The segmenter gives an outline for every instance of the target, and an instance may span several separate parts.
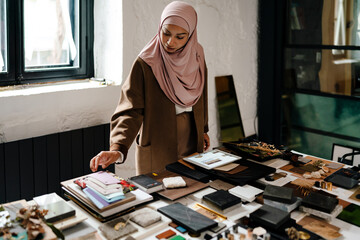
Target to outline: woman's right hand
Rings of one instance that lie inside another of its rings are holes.
[[[117,151],[102,151],[90,160],[90,168],[93,172],[97,171],[99,165],[104,169],[118,160],[121,154]]]

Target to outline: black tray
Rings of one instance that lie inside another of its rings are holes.
[[[283,158],[284,154],[284,151],[274,147],[276,149],[280,151],[282,153],[276,154],[272,154],[264,151],[252,149],[251,148],[239,147],[238,144],[243,143],[249,143],[247,144],[254,143],[259,143],[257,144],[263,143],[263,142],[255,140],[252,140],[248,141],[242,141],[224,142],[222,143],[224,147],[228,148],[228,149],[233,151],[237,154],[245,158],[246,158],[262,162],[263,161],[265,161],[276,158]]]

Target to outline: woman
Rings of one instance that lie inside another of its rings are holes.
[[[211,144],[208,136],[207,89],[207,72],[203,50],[197,39],[197,14],[192,6],[184,2],[174,1],[165,7],[161,16],[161,21],[156,35],[143,49],[134,63],[131,72],[122,87],[119,103],[111,120],[110,151],[103,151],[90,160],[90,169],[95,172],[100,164],[104,168],[115,162],[123,163],[126,158],[128,150],[136,137],[136,175],[164,170],[166,165],[192,153],[206,151]]]

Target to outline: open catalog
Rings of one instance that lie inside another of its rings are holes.
[[[216,149],[211,151],[203,153],[198,154],[191,156],[183,158],[184,160],[189,162],[200,167],[207,169],[211,169],[225,165],[226,165],[242,158],[239,156],[234,155],[227,152]]]

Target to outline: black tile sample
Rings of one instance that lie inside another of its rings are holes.
[[[211,228],[215,227],[218,223],[206,217],[199,213],[180,203],[173,203],[173,204],[162,207],[158,209],[158,211],[173,220],[176,224],[180,225],[188,230],[193,233],[198,233]]]
[[[312,192],[304,198],[303,198],[301,205],[307,207],[321,211],[328,213],[331,213],[337,205],[338,205],[339,201],[336,197],[326,196],[322,194],[316,192]]]
[[[277,229],[287,221],[290,220],[290,213],[288,213],[282,210],[267,205],[263,205],[261,208],[250,214],[250,219],[256,222],[265,227],[269,227],[273,229]]]
[[[236,195],[231,194],[227,191],[223,190],[217,190],[217,191],[203,196],[203,200],[218,208],[222,210],[226,209],[235,205],[241,203],[241,198],[234,196]]]
[[[271,185],[267,185],[265,189],[263,194],[263,198],[275,201],[286,203],[291,203],[293,199],[293,190],[292,188],[276,186]]]
[[[332,178],[329,179],[329,182],[331,182],[335,185],[346,189],[350,189],[358,185],[359,182],[360,181],[349,177],[344,176],[339,174],[335,174]]]

